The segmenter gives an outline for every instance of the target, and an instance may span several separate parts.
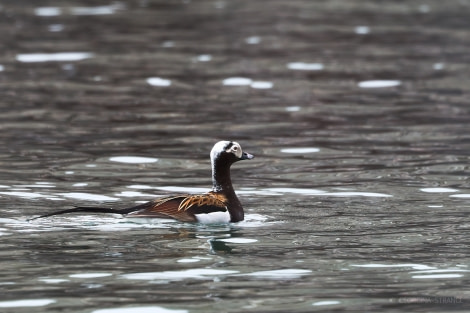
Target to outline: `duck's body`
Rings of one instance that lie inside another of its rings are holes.
[[[180,195],[160,198],[143,204],[128,208],[121,209],[117,209],[97,207],[77,207],[47,214],[37,217],[40,218],[67,213],[78,212],[112,213],[126,215],[126,217],[171,218],[184,222],[215,223],[219,223],[238,222],[244,220],[244,210],[234,191],[231,181],[230,174],[230,166],[237,161],[248,159],[252,159],[253,155],[243,152],[240,145],[236,142],[228,141],[221,141],[215,144],[211,152],[213,190],[205,194],[185,195]]]
[[[139,217],[162,218],[173,218],[180,221],[189,222],[212,223],[220,223],[237,222],[244,219],[233,218],[228,210],[229,204],[227,198],[221,193],[210,192],[205,194],[172,196],[158,199],[144,204],[138,210],[127,214],[127,217]]]

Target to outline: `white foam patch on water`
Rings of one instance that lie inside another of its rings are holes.
[[[360,265],[358,264],[354,265],[350,265],[354,267],[371,268],[395,268],[406,267],[410,267],[417,270],[432,270],[436,269],[435,267],[431,267],[426,265],[418,264],[407,264],[409,263],[403,264],[382,264],[373,263],[369,264],[364,264]]]
[[[268,81],[254,81],[250,84],[251,88],[258,89],[269,89],[273,87],[273,83]]]
[[[201,269],[191,269],[180,271],[149,272],[141,273],[126,274],[122,275],[123,278],[131,280],[161,280],[178,281],[188,279],[211,279],[215,276],[226,275],[238,273],[239,271],[214,269],[203,268]]]
[[[17,283],[9,281],[3,281],[5,282],[0,282],[0,286],[11,285],[16,285]]]
[[[409,272],[412,273],[417,273],[421,274],[432,273],[447,273],[464,272],[470,272],[470,270],[458,269],[430,269],[432,270],[427,270],[417,271]]]
[[[395,87],[401,85],[401,81],[399,80],[371,80],[367,81],[363,81],[358,83],[358,87],[363,88],[382,88]]]
[[[110,273],[81,273],[77,274],[73,274],[69,275],[69,277],[74,278],[81,278],[85,279],[92,278],[98,278],[112,276],[112,274]]]
[[[450,193],[459,191],[457,189],[449,188],[443,188],[439,187],[437,188],[425,188],[419,189],[423,192],[430,193]]]
[[[4,71],[4,66],[0,64],[0,72],[3,71]]]
[[[321,301],[315,302],[311,305],[316,306],[334,305],[342,303],[340,301],[332,300],[324,300],[326,301]]]
[[[40,53],[18,54],[16,57],[17,61],[25,63],[46,62],[50,62],[55,61],[59,62],[72,61],[78,61],[94,57],[94,54],[89,52],[62,52],[60,53]]]
[[[109,158],[110,161],[122,163],[136,164],[153,163],[157,162],[159,160],[156,158],[145,157],[131,156],[115,156],[117,157],[113,157]]]
[[[62,14],[62,10],[58,7],[39,7],[34,10],[36,16],[41,16],[45,17],[52,16],[58,16]]]
[[[470,194],[458,194],[454,195],[450,195],[449,197],[456,198],[470,198]]]
[[[200,259],[190,258],[192,259],[180,259],[176,261],[179,263],[191,263],[200,262]]]
[[[222,84],[226,86],[248,86],[252,84],[253,83],[252,79],[248,78],[240,77],[231,77],[223,80]]]
[[[282,221],[267,221],[269,217],[264,215],[258,214],[245,214],[245,218],[243,221],[233,224],[233,227],[250,228],[254,228],[270,226],[270,225],[282,223]]]
[[[312,63],[296,62],[292,62],[287,64],[287,68],[293,70],[312,71],[324,70],[324,65],[320,63]]]
[[[301,107],[299,106],[288,106],[290,107],[286,107],[285,110],[288,112],[295,112],[300,111]]]
[[[163,87],[167,87],[171,85],[172,83],[172,81],[171,80],[158,77],[151,77],[146,80],[149,85],[154,86]]]
[[[320,151],[320,149],[319,148],[307,147],[299,147],[297,148],[287,148],[281,149],[281,152],[285,153],[300,154],[315,153]]]
[[[354,32],[357,34],[363,35],[365,34],[369,34],[370,32],[370,27],[366,26],[357,26],[356,28],[355,26]]]
[[[436,70],[443,70],[445,66],[444,67],[444,63],[434,63],[433,65],[433,69]]]
[[[259,44],[261,41],[261,37],[257,36],[250,36],[245,39],[245,42],[248,44],[253,44],[251,45]]]
[[[119,10],[124,8],[123,4],[117,3],[113,4],[113,5],[89,7],[72,7],[70,10],[72,15],[109,15],[114,14]]]
[[[61,15],[65,13],[69,13],[73,15],[81,16],[92,15],[106,15],[115,14],[119,9],[124,9],[124,5],[116,2],[115,4],[109,5],[89,7],[72,7],[68,9],[65,9],[57,7],[39,7],[34,10],[36,16],[48,17]]]
[[[63,201],[66,199],[55,197],[47,197],[46,199],[54,201]]]
[[[119,198],[111,197],[102,195],[86,193],[60,193],[59,195],[63,196],[67,198],[95,201],[115,201],[119,200]]]
[[[200,62],[208,62],[212,60],[212,56],[208,54],[205,54],[197,56],[196,60]]]
[[[278,270],[260,271],[245,274],[241,274],[241,275],[248,276],[253,276],[261,278],[278,279],[290,279],[299,278],[303,276],[308,275],[312,272],[311,270],[299,269],[282,269]]]
[[[162,307],[156,306],[143,306],[141,307],[134,307],[116,308],[100,309],[92,311],[91,313],[188,313],[188,311],[186,310],[181,310],[167,309]]]
[[[60,279],[46,278],[42,278],[40,279],[39,280],[39,281],[50,284],[56,284],[65,282],[69,282],[71,280],[65,279]]]
[[[0,307],[3,308],[26,307],[39,307],[48,305],[56,302],[56,300],[50,299],[26,299],[24,300],[3,301],[0,301]]]
[[[225,239],[219,239],[219,241],[221,241],[229,243],[241,243],[239,244],[253,243],[258,241],[257,239],[243,238],[227,238]]]
[[[140,189],[146,190],[151,189],[155,189],[154,187],[146,185],[130,185],[126,187],[129,187],[127,188]]]

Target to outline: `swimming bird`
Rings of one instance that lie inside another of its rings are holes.
[[[230,175],[230,168],[232,164],[241,160],[245,160],[254,159],[253,155],[242,151],[240,144],[233,141],[219,141],[213,147],[210,153],[211,164],[212,168],[212,180],[213,186],[212,191],[204,194],[189,194],[163,197],[135,206],[121,209],[117,209],[102,207],[76,207],[46,214],[33,218],[34,219],[69,213],[78,212],[108,213],[121,214],[127,217],[170,218],[185,222],[214,223],[221,223],[238,222],[244,220],[244,210],[233,188]]]

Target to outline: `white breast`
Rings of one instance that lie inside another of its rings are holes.
[[[198,222],[204,224],[216,224],[229,223],[231,218],[230,219],[230,215],[228,211],[224,212],[216,211],[218,212],[214,212],[205,214],[204,213],[195,215],[197,219]]]

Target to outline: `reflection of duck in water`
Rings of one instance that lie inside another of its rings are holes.
[[[237,142],[229,141],[219,141],[213,147],[210,154],[212,169],[213,190],[205,194],[171,196],[157,199],[143,204],[128,208],[121,209],[117,209],[97,207],[77,207],[70,209],[49,213],[35,218],[40,218],[67,213],[78,212],[110,213],[127,215],[125,217],[171,218],[185,222],[218,223],[238,222],[244,220],[244,211],[242,206],[234,191],[230,176],[230,166],[237,161],[249,159],[254,159],[253,155],[243,152],[241,147]]]

